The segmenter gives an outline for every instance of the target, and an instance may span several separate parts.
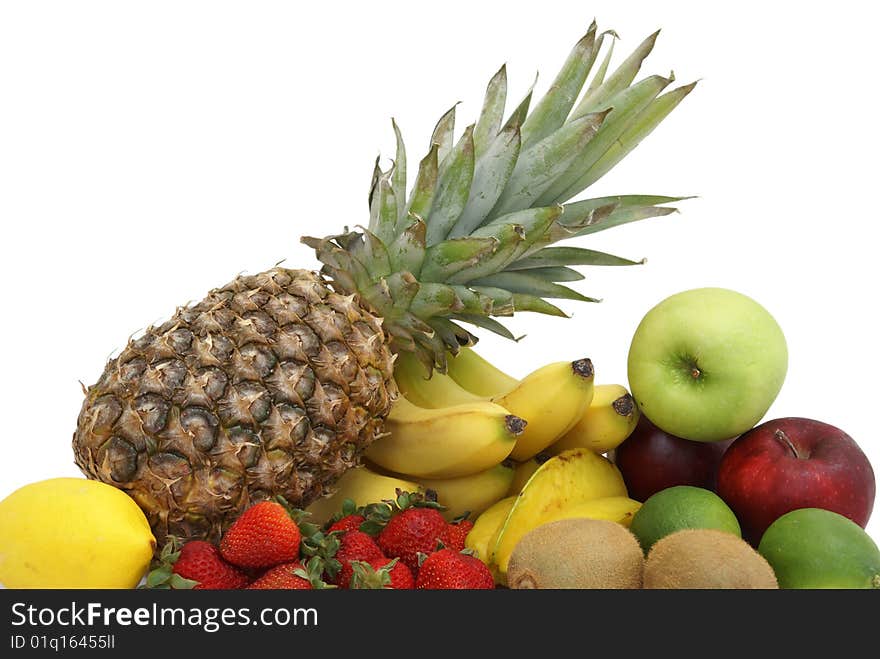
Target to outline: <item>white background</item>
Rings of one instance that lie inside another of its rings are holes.
[[[664,30],[642,74],[675,72],[680,83],[702,78],[697,90],[620,166],[591,189],[591,197],[622,192],[701,196],[679,205],[682,213],[597,234],[578,243],[649,262],[640,268],[591,268],[578,289],[605,300],[599,305],[563,303],[572,320],[522,316],[511,327],[527,337],[517,345],[483,334],[482,352],[517,376],[547,361],[591,356],[600,381],[625,383],[628,342],[643,313],[667,295],[698,286],[726,286],[750,295],[769,308],[786,333],[791,356],[787,382],[767,417],[809,416],[838,426],[856,438],[880,473],[874,386],[880,366],[876,339],[877,205],[876,9],[870,3],[694,2],[619,1],[513,3],[446,0],[442,3],[146,2],[5,2],[0,5],[0,202],[2,293],[0,400],[3,406],[0,498],[28,481],[77,473],[69,446],[82,396],[79,382],[94,383],[110,353],[124,346],[128,336],[243,271],[258,272],[285,258],[290,266],[315,267],[314,258],[297,240],[301,234],[324,235],[367,220],[366,195],[374,157],[394,153],[389,116],[396,117],[408,143],[412,171],[425,150],[435,120],[459,100],[459,130],[476,118],[487,79],[507,61],[512,99],[519,99],[538,69],[540,95],[592,18],[619,33],[621,57],[659,26]],[[880,538],[879,512],[868,531]]]

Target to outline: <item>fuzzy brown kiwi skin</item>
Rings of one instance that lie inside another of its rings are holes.
[[[670,534],[653,545],[645,563],[644,589],[779,589],[774,572],[768,562],[742,539],[730,533],[707,529],[687,529]]]
[[[621,525],[611,521],[582,518],[571,518],[544,524],[526,534],[512,551],[507,572],[508,586],[513,589],[638,589],[642,587],[643,553],[634,535]]]

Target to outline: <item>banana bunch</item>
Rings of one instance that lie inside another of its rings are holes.
[[[350,498],[358,502],[368,492],[392,489],[394,483],[415,484],[419,489],[435,491],[449,518],[467,514],[475,517],[505,497],[517,494],[534,471],[550,457],[570,448],[587,448],[600,454],[613,448],[631,433],[639,414],[628,391],[620,385],[594,385],[594,370],[590,359],[546,364],[521,379],[511,377],[466,347],[448,361],[448,374],[434,372],[429,378],[416,358],[401,353],[395,364],[395,379],[401,393],[385,423],[385,435],[371,445],[365,453],[365,466],[358,469],[358,477],[340,481],[334,501]]]

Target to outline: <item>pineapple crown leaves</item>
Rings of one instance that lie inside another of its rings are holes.
[[[454,134],[457,105],[445,112],[435,126],[427,153],[419,162],[412,187],[407,195],[407,155],[401,131],[392,119],[396,145],[393,165],[384,172],[377,158],[370,183],[368,225],[323,238],[303,237],[322,263],[322,272],[341,293],[356,294],[383,319],[393,352],[414,352],[429,372],[435,368],[445,372],[446,357],[477,340],[461,323],[489,330],[510,339],[516,338],[497,318],[527,311],[566,317],[548,298],[598,302],[565,285],[583,278],[572,266],[618,266],[644,263],[588,249],[553,244],[628,223],[676,212],[670,205],[688,197],[625,195],[569,201],[599,180],[640,143],[693,89],[696,82],[667,91],[675,76],[652,75],[636,81],[641,66],[654,47],[658,32],[649,36],[614,69],[609,65],[617,36],[613,31],[598,32],[595,21],[570,53],[544,96],[530,109],[533,94],[531,89],[506,117],[507,73],[503,65],[489,82],[477,121],[467,127],[456,141]]]
[[[391,586],[391,571],[400,560],[397,558],[392,558],[388,563],[377,570],[372,567],[368,562],[356,560],[351,561],[352,570],[353,572],[350,587],[353,589],[384,589]]]
[[[186,590],[191,589],[198,585],[197,581],[185,578],[173,572],[174,566],[180,556],[181,546],[180,539],[169,535],[169,539],[163,547],[159,555],[153,562],[152,568],[147,575],[145,581],[137,588],[142,589],[163,589]]]

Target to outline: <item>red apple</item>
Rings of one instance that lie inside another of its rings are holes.
[[[766,422],[741,435],[727,450],[719,467],[718,492],[738,517],[745,538],[756,545],[769,525],[786,512],[802,508],[822,508],[844,515],[864,528],[870,516],[875,496],[875,480],[872,468],[866,456],[851,437],[836,427],[807,418],[783,418]]]
[[[632,434],[615,449],[613,459],[623,476],[630,497],[639,501],[644,501],[658,491],[677,485],[689,485],[714,490],[717,471],[723,453],[731,441],[713,442],[696,442],[668,434],[651,423],[643,414]]]

